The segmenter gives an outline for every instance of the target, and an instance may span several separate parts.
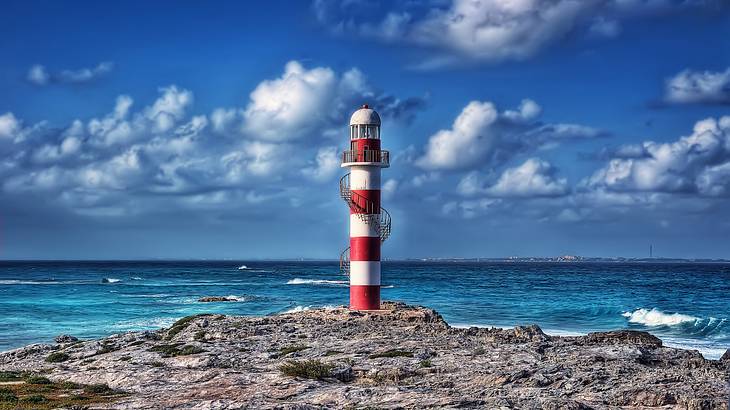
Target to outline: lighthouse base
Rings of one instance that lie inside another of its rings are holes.
[[[350,309],[357,310],[380,310],[380,285],[350,285]]]

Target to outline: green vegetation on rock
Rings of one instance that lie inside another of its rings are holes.
[[[197,315],[193,315],[181,318],[174,323],[167,332],[165,338],[166,340],[170,340],[176,335],[186,329],[192,321],[198,318],[202,317],[213,316],[212,314],[199,314]]]
[[[50,355],[46,357],[45,361],[51,363],[56,363],[63,362],[69,359],[69,355],[65,353],[61,352],[55,352],[50,354]]]
[[[205,350],[197,346],[191,345],[185,345],[179,344],[172,344],[155,346],[149,349],[149,351],[160,353],[164,357],[174,357],[179,356],[190,355],[205,352]]]
[[[297,361],[290,360],[280,366],[279,369],[282,374],[292,377],[298,377],[310,379],[322,379],[331,377],[334,366],[330,364],[328,364],[316,359],[311,360]]]
[[[397,349],[391,349],[384,352],[378,353],[373,354],[369,356],[370,359],[381,358],[405,357],[413,357],[413,353],[409,351]]]

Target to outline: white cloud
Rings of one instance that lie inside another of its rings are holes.
[[[522,152],[543,148],[553,148],[561,142],[570,139],[592,138],[602,135],[600,131],[590,127],[573,124],[544,124],[536,121],[542,110],[538,104],[529,99],[524,99],[517,110],[507,110],[500,113],[492,102],[472,101],[463,109],[454,122],[451,129],[441,130],[430,137],[422,156],[414,161],[416,165],[425,170],[455,170],[479,167],[493,167]]]
[[[0,138],[15,138],[20,129],[20,124],[19,122],[12,112],[8,112],[0,116]]]
[[[37,65],[32,66],[29,70],[26,78],[30,82],[37,85],[45,85],[50,81],[50,76],[46,69],[43,65]]]
[[[602,189],[618,192],[654,192],[685,193],[697,192],[703,195],[726,195],[729,182],[727,170],[730,165],[730,116],[724,116],[719,119],[709,118],[696,123],[692,134],[681,138],[675,142],[663,143],[647,141],[642,144],[644,155],[632,157],[628,156],[611,159],[606,166],[600,169],[584,182],[585,186],[592,189]]]
[[[304,175],[316,181],[329,181],[340,169],[340,158],[337,153],[338,149],[336,146],[328,146],[319,149],[316,156],[315,163],[311,166],[303,169]]]
[[[322,108],[328,105],[334,96],[337,80],[334,72],[330,68],[319,67],[309,70],[305,69],[299,62],[293,61],[287,63],[283,75],[278,79],[262,81],[250,95],[251,101],[246,108],[244,113],[245,123],[244,128],[246,132],[259,138],[274,141],[286,141],[301,138],[311,132],[313,126],[321,124],[322,118],[329,113]]]
[[[433,50],[435,53],[414,67],[421,69],[434,69],[471,60],[490,62],[527,59],[571,34],[614,37],[621,32],[621,21],[714,6],[711,1],[635,0],[455,0],[426,3],[412,2],[393,3],[385,13],[373,13],[372,3],[344,2],[331,2],[316,0],[313,8],[318,20],[336,34],[355,34],[392,43],[405,43]]]
[[[506,169],[494,185],[490,187],[486,190],[490,195],[500,197],[540,197],[561,196],[566,194],[569,191],[566,178],[557,178],[555,175],[555,170],[549,162],[535,158],[530,158],[520,165],[516,167]]]
[[[38,64],[31,66],[25,78],[33,84],[41,86],[53,83],[67,83],[80,84],[92,81],[110,72],[114,67],[113,62],[100,62],[97,66],[89,68],[83,68],[72,70],[67,68],[56,74],[49,73],[45,66]]]
[[[483,159],[485,155],[494,150],[496,143],[492,125],[497,121],[498,113],[494,105],[490,102],[471,101],[462,111],[452,125],[452,129],[442,130],[430,137],[424,155],[416,161],[417,165],[425,169],[453,169],[471,166]]]
[[[505,169],[496,180],[490,175],[485,175],[477,171],[470,172],[463,177],[457,186],[457,192],[464,196],[513,197],[551,197],[567,195],[569,189],[566,178],[557,178],[555,169],[549,162],[535,158],[530,158],[518,166]]]
[[[700,103],[707,104],[730,104],[730,67],[722,72],[699,71],[685,70],[666,81],[665,92],[665,101],[669,103],[684,104]]]
[[[182,119],[185,114],[185,110],[193,103],[193,93],[184,89],[178,89],[176,86],[172,85],[159,89],[162,95],[149,107],[145,111],[146,117],[154,122],[156,132],[164,132],[170,130],[178,120]]]
[[[397,190],[399,184],[398,180],[392,178],[387,180],[383,184],[381,190],[384,199],[389,199],[393,198]]]
[[[100,62],[97,66],[90,68],[83,68],[75,70],[63,70],[59,75],[59,80],[62,82],[77,83],[84,83],[95,79],[111,71],[114,66],[112,62]]]
[[[82,215],[125,215],[159,209],[160,196],[166,196],[165,206],[188,208],[196,206],[237,209],[237,202],[254,204],[278,199],[288,205],[297,206],[312,198],[305,188],[312,181],[329,182],[339,171],[338,147],[347,145],[347,121],[352,111],[364,101],[374,103],[381,113],[392,120],[406,118],[421,105],[418,99],[401,99],[376,91],[358,69],[350,69],[340,75],[329,67],[305,68],[297,61],[286,65],[283,76],[261,82],[251,94],[251,99],[245,107],[214,109],[210,115],[190,115],[194,97],[193,92],[174,85],[160,88],[158,97],[148,105],[137,107],[130,96],[120,95],[106,115],[73,121],[65,127],[50,127],[43,122],[27,127],[11,113],[0,115],[0,148],[12,147],[10,153],[0,158],[0,195],[21,198],[28,193]],[[294,130],[302,134],[294,136],[286,132]]]

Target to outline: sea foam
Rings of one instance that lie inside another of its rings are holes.
[[[287,280],[287,284],[292,285],[347,285],[348,283],[347,281],[337,280],[329,280],[307,279],[295,278],[288,281]]]
[[[701,319],[694,316],[678,313],[665,313],[658,309],[654,308],[650,309],[640,308],[632,312],[624,312],[622,316],[626,317],[630,323],[642,324],[648,326],[675,326],[683,323],[692,322],[696,322]]]

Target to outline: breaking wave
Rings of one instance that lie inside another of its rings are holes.
[[[339,307],[332,305],[325,305],[320,307],[306,306],[299,305],[290,309],[280,312],[282,314],[294,313],[306,311],[314,309],[318,309],[331,310],[336,309]]]
[[[121,282],[121,279],[113,278],[103,278],[100,283],[109,284]]]
[[[630,323],[642,324],[648,326],[674,326],[688,322],[697,322],[700,318],[688,315],[677,313],[673,313],[669,314],[655,308],[651,309],[639,308],[632,312],[624,312],[622,316],[626,317]]]
[[[329,280],[307,279],[295,278],[288,281],[287,280],[287,284],[292,285],[335,285],[337,286],[348,285],[348,281],[338,280]]]

